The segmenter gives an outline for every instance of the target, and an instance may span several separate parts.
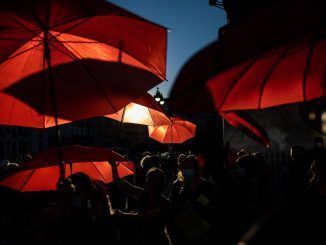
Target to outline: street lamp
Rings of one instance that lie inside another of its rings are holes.
[[[160,91],[159,90],[158,86],[157,89],[155,96],[154,94],[154,99],[158,102],[160,102],[163,98],[163,97]]]
[[[154,94],[154,98],[156,102],[157,101],[160,105],[164,105],[165,102],[162,94],[159,90],[158,86],[157,89],[155,96]]]

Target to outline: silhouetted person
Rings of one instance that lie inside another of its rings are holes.
[[[215,228],[216,242],[222,244],[235,244],[236,242],[241,236],[259,217],[261,213],[260,184],[259,186],[257,160],[253,157],[249,155],[244,155],[237,160],[237,167],[233,172],[230,177],[224,180],[218,187],[214,200],[214,205],[213,214],[216,220]]]
[[[123,180],[119,181],[120,186],[130,195],[137,199],[139,204],[137,212],[133,213],[127,213],[117,210],[113,210],[113,216],[120,226],[120,230],[123,232],[121,236],[122,238],[122,244],[140,244],[144,245],[155,244],[169,244],[168,239],[164,231],[167,220],[169,218],[170,208],[170,203],[166,198],[161,195],[165,187],[166,183],[164,172],[160,169],[155,167],[150,169],[149,169],[146,175],[146,180],[144,188],[137,187]]]
[[[213,189],[212,185],[202,177],[202,173],[197,156],[189,155],[179,164],[178,169],[177,178],[173,183],[169,198],[171,200],[173,207],[173,220],[169,225],[169,232],[171,233],[172,239],[175,244],[196,244],[201,241],[200,239],[209,231],[210,213],[210,199],[213,193],[212,189]]]
[[[310,164],[318,157],[323,154],[325,154],[326,150],[324,145],[324,141],[322,137],[315,137],[313,141],[313,148],[308,151],[308,158],[310,162],[308,163]]]
[[[307,191],[302,199],[294,202],[287,203],[287,205],[276,210],[265,216],[250,229],[242,238],[238,244],[245,245],[258,245],[262,244],[266,245],[283,244],[309,244],[313,245],[326,244],[325,228],[326,212],[326,158],[325,153],[317,157],[312,165],[313,177],[311,180],[311,188]]]
[[[286,194],[288,198],[300,198],[304,192],[307,187],[308,182],[307,177],[307,172],[308,172],[306,160],[306,151],[304,147],[300,146],[297,145],[292,147],[290,152],[291,160],[287,166],[284,175],[285,180]]]
[[[39,215],[35,216],[31,224],[25,230],[24,235],[26,244],[82,244],[99,243],[104,238],[108,241],[113,240],[111,228],[105,218],[108,217],[108,203],[106,200],[106,196],[104,191],[99,183],[94,184],[90,177],[82,173],[75,173],[67,178],[64,182],[58,185],[58,190],[60,195],[58,201],[55,205],[40,211]]]
[[[157,155],[145,155],[142,159],[140,163],[140,166],[137,166],[137,170],[135,178],[136,178],[136,185],[140,187],[144,187],[146,176],[148,170],[154,167],[156,167],[160,168],[161,164],[161,160],[159,156]]]

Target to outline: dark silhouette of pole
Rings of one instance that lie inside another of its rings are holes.
[[[61,138],[61,132],[58,123],[58,113],[56,101],[56,97],[55,86],[52,72],[51,59],[51,51],[49,45],[49,32],[48,27],[44,32],[44,37],[43,41],[44,43],[44,66],[46,62],[48,73],[48,77],[50,84],[51,96],[53,111],[55,122],[55,126],[57,142],[57,149],[59,162],[60,172],[60,181],[63,181],[65,178],[65,167],[64,163],[62,159]]]

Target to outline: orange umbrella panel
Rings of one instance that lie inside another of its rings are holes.
[[[163,125],[155,127],[151,126],[148,127],[149,137],[161,143],[166,144],[180,144],[194,137],[195,137],[196,127],[196,125],[188,121],[183,120],[179,118],[170,118],[171,122],[171,123],[167,125]]]
[[[0,185],[11,189],[23,192],[48,191],[53,191],[57,190],[57,185],[60,176],[60,172],[58,166],[48,166],[46,167],[41,167],[33,169],[25,170],[21,171],[10,176],[0,181]],[[68,176],[72,174],[80,172],[88,175],[92,179],[101,181],[107,184],[114,181],[117,178],[122,178],[134,174],[132,170],[123,163],[117,163],[116,165],[117,171],[113,170],[109,162],[79,162],[71,164],[73,165],[72,169],[67,163],[66,166],[66,172]],[[117,177],[115,174],[113,173],[117,173]]]
[[[152,96],[147,93],[143,96],[139,98],[132,102],[122,109],[116,113],[106,115],[106,117],[125,123],[131,123],[144,125],[151,126],[155,126],[169,124],[170,122],[169,118],[165,114],[163,109],[155,100]]]

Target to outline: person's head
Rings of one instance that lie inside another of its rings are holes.
[[[143,151],[142,158],[149,156],[151,156],[151,152],[147,151],[145,151],[144,153]]]
[[[188,155],[183,162],[179,164],[179,169],[178,178],[187,182],[190,182],[200,177],[200,169],[197,157],[193,155]]]
[[[20,167],[17,163],[13,163],[9,162],[6,166],[6,170],[9,171],[14,171],[20,168]]]
[[[157,155],[151,155],[153,156],[148,156],[144,157],[141,161],[141,167],[146,171],[148,171],[150,168],[157,167],[159,168],[161,165],[161,158]]]
[[[74,194],[83,197],[88,197],[92,194],[93,188],[93,184],[91,178],[87,175],[83,173],[79,172],[73,174],[68,177],[68,181],[71,182],[72,186],[74,189]]]
[[[297,145],[293,146],[292,146],[290,150],[290,155],[293,161],[294,160],[304,160],[306,152],[305,148],[301,146]]]
[[[105,183],[102,181],[98,180],[94,180],[93,183],[93,199],[97,208],[98,208],[97,212],[98,211],[104,214],[109,212],[108,195],[107,191],[106,190]]]
[[[243,157],[241,156],[249,155],[249,153],[243,148],[238,152],[237,153],[238,158]]]
[[[5,159],[6,160],[1,160],[0,163],[0,168],[4,168],[7,167],[8,163],[9,165],[9,161]]]
[[[236,162],[238,167],[237,172],[238,170],[238,176],[241,177],[246,177],[251,178],[257,176],[258,172],[258,162],[256,158],[252,156],[248,155],[244,155],[239,158],[238,158]]]
[[[266,159],[264,158],[263,154],[259,152],[254,152],[252,156],[261,164],[262,164],[266,163]]]
[[[314,147],[317,148],[323,148],[324,146],[324,141],[322,137],[315,137],[314,140]]]
[[[32,160],[32,156],[29,154],[25,154],[23,157],[22,161],[25,163],[30,162]]]
[[[183,163],[187,156],[184,154],[180,154],[178,157],[177,162],[178,160],[178,164],[179,164]]]
[[[145,192],[154,195],[160,196],[161,194],[164,190],[166,183],[166,178],[164,172],[160,169],[156,167],[152,167],[154,168],[149,169],[146,175],[145,188]]]

